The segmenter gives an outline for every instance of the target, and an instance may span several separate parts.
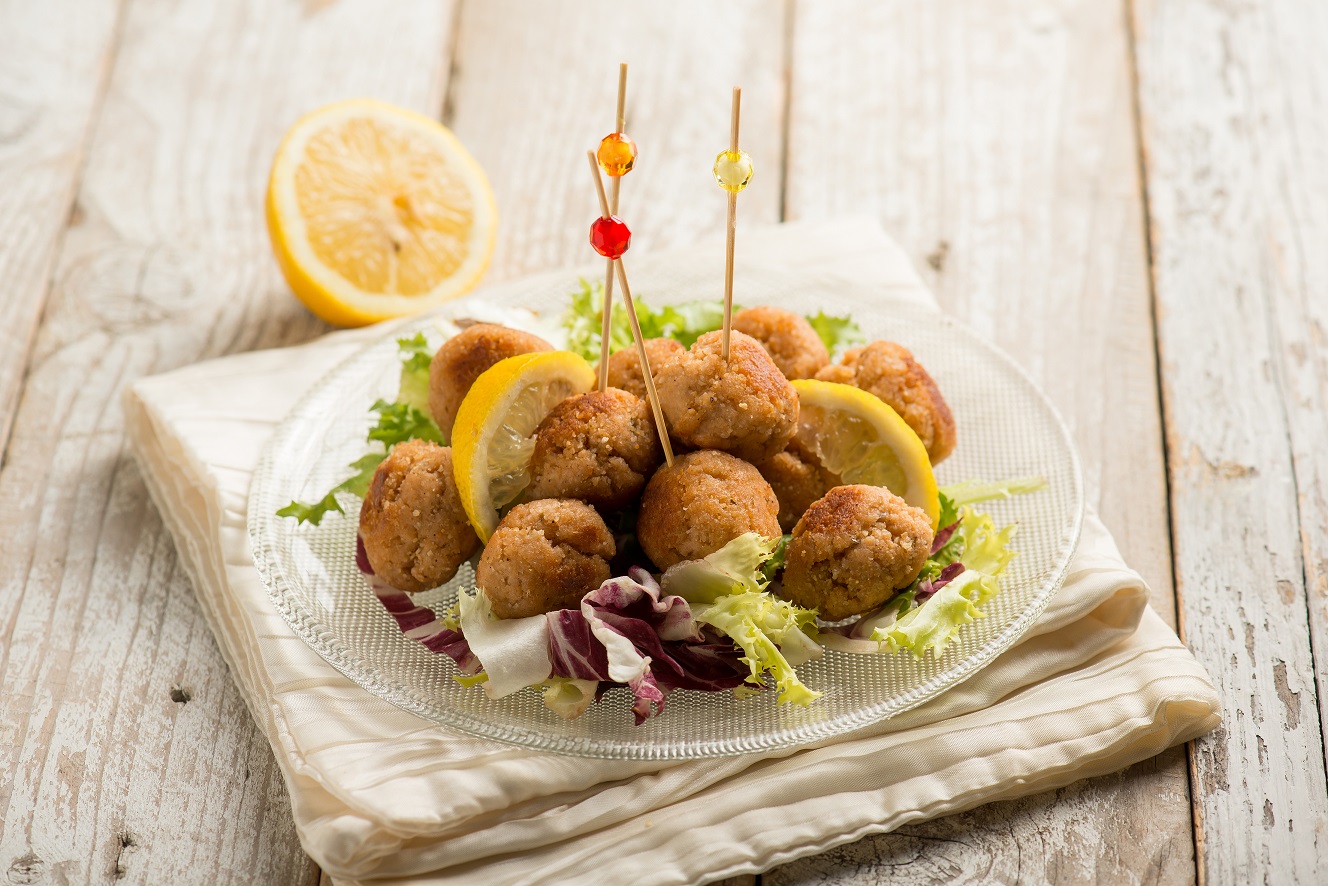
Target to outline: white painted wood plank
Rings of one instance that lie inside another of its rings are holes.
[[[1196,743],[1194,785],[1208,882],[1322,883],[1328,848],[1328,788],[1324,785],[1323,706],[1328,655],[1328,460],[1321,454],[1328,431],[1328,358],[1324,334],[1328,324],[1328,121],[1328,9],[1321,4],[1272,1],[1234,5],[1184,0],[1139,0],[1134,12],[1164,397],[1166,407],[1178,597],[1188,642],[1213,676],[1226,705],[1225,727]]]
[[[460,19],[457,62],[446,121],[476,154],[489,172],[499,203],[501,235],[488,280],[497,280],[593,259],[586,233],[599,211],[585,157],[614,126],[618,63],[628,62],[627,131],[641,150],[635,169],[622,179],[621,214],[633,230],[633,249],[639,253],[687,243],[711,233],[722,238],[727,204],[710,171],[716,155],[728,145],[731,87],[743,87],[741,145],[755,159],[756,175],[739,202],[739,225],[778,221],[784,109],[783,5],[746,0],[721,4],[693,1],[631,6],[604,0],[531,4],[518,0],[466,4]],[[717,298],[722,292],[722,267],[717,271]]]
[[[3,456],[32,341],[48,291],[53,263],[71,210],[88,134],[114,50],[121,0],[54,0],[40,3],[10,2],[0,4],[0,161],[0,333],[0,462]]]
[[[1173,617],[1167,508],[1127,27],[1123,6],[1086,0],[910,3],[844,2],[799,3],[794,13],[786,207],[789,219],[875,214],[911,254],[947,310],[1010,351],[1062,410],[1083,455],[1089,497],[1116,535],[1126,559],[1150,581],[1154,608]],[[1195,878],[1184,756],[1174,750],[1118,775],[886,834],[766,873],[766,883],[1103,881],[1183,883]]]
[[[286,793],[268,747],[245,710],[125,448],[119,409],[119,392],[135,377],[230,351],[299,340],[323,330],[289,295],[271,258],[262,215],[263,190],[272,152],[295,116],[327,101],[366,93],[436,114],[442,105],[452,18],[449,4],[432,2],[210,3],[199,0],[137,0],[130,7],[78,200],[81,209],[66,236],[0,482],[6,552],[0,564],[0,623],[7,627],[0,672],[0,864],[62,881],[179,882],[204,876],[245,883],[316,883],[318,873],[297,844]]]

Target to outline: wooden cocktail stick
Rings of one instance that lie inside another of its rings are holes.
[[[737,191],[728,191],[728,205],[725,270],[725,285],[722,339],[722,356],[725,361],[729,360],[732,311],[732,298],[736,225]],[[739,150],[739,128],[741,91],[740,87],[734,87],[732,96],[731,115],[731,130],[729,151],[736,154]]]
[[[604,391],[608,386],[608,363],[611,335],[611,316],[613,301],[614,269],[613,259],[606,262],[606,275],[603,291],[601,341],[601,357],[599,367],[599,390]],[[625,101],[627,70],[627,63],[620,63],[614,133],[622,133],[625,129]],[[610,181],[609,214],[616,215],[618,211],[621,176],[612,176]]]
[[[625,306],[641,366],[648,397],[667,464],[672,467],[674,459],[664,417],[649,361],[622,260],[609,259],[611,265],[616,265],[616,276],[622,291]],[[594,152],[587,152],[601,209],[601,217],[606,219],[611,217],[609,204]]]

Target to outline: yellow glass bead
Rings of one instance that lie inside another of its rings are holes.
[[[718,183],[723,189],[732,193],[737,193],[746,187],[750,181],[753,173],[752,163],[748,153],[741,151],[724,151],[719,154],[714,162],[713,173]]]
[[[603,137],[596,156],[599,165],[605,174],[611,177],[619,177],[632,170],[638,154],[637,147],[632,139],[623,133],[616,132]]]

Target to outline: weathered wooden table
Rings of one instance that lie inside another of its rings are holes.
[[[1323,733],[1328,667],[1328,378],[1328,5],[1314,0],[974,0],[613,3],[323,0],[14,0],[0,5],[0,817],[0,863],[9,883],[138,882],[316,883],[320,873],[300,849],[273,756],[244,709],[124,444],[118,394],[134,378],[213,356],[307,340],[325,330],[289,296],[269,253],[261,204],[276,142],[298,114],[329,101],[365,93],[442,117],[487,167],[504,217],[490,281],[583,260],[589,204],[581,153],[610,128],[617,61],[631,62],[629,128],[644,152],[624,194],[642,252],[722,230],[722,200],[705,170],[727,133],[730,85],[744,86],[743,146],[757,159],[759,180],[742,197],[742,224],[873,214],[908,250],[948,310],[1013,353],[1066,414],[1085,461],[1091,500],[1218,685],[1228,711],[1217,733],[1114,776],[900,830],[764,873],[763,883],[1080,882],[1323,882],[1328,836]]]

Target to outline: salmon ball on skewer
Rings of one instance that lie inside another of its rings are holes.
[[[756,466],[770,485],[779,502],[779,523],[783,532],[790,532],[809,507],[834,487],[842,485],[842,479],[824,467],[815,453],[801,441],[800,436],[794,436],[785,450]]]
[[[752,465],[727,453],[713,450],[702,450],[679,456],[672,466],[661,467],[647,484],[639,510],[636,531],[641,547],[659,569],[664,570],[682,561],[702,558],[718,550],[731,540],[749,531],[771,538],[781,535],[778,520],[779,503],[769,485]]]
[[[666,362],[655,374],[656,387],[671,435],[689,448],[723,450],[755,464],[782,452],[796,430],[798,415],[798,394],[756,339],[736,331],[731,334],[729,361],[723,360],[721,331],[703,334],[688,351]]]
[[[638,499],[648,479],[664,458],[648,403],[626,391],[611,388],[567,397],[546,416],[536,430],[534,447],[529,466],[531,481],[525,492],[526,499],[573,498],[607,511],[623,509]]]
[[[479,550],[480,543],[463,508],[453,477],[451,449],[424,440],[410,440],[396,445],[375,472],[359,513],[359,534],[372,570],[395,588],[412,593],[434,588],[453,578],[459,566]]]
[[[610,356],[608,362],[608,386],[629,392],[644,400],[648,396],[639,357],[635,346],[620,349]],[[657,376],[662,366],[668,361],[686,351],[682,344],[671,338],[653,338],[644,340],[644,345],[653,373]]]
[[[935,382],[907,348],[890,341],[876,341],[866,346],[846,352],[840,364],[827,366],[816,374],[816,379],[853,385],[876,396],[893,408],[918,435],[933,465],[937,464],[954,451],[956,440],[956,431],[953,417]]]
[[[764,347],[780,370],[789,380],[812,378],[830,362],[830,354],[820,337],[804,317],[794,312],[767,306],[759,306],[738,311],[732,317],[732,329],[749,335]]]
[[[878,606],[915,580],[930,552],[934,533],[929,519],[922,510],[906,504],[903,499],[881,487],[861,485],[835,487],[808,509],[794,528],[787,550],[781,595],[800,606],[817,609],[821,617],[832,621],[864,613]]]
[[[573,500],[545,499],[515,506],[501,520],[485,548],[476,570],[476,585],[488,596],[495,615],[500,618],[521,618],[567,608],[576,609],[583,595],[599,587],[610,575],[609,562],[617,552],[613,538],[599,514],[587,504]]]
[[[442,344],[430,363],[428,405],[433,418],[445,436],[449,439],[460,404],[475,381],[483,372],[501,360],[521,354],[554,350],[552,345],[538,336],[519,330],[493,324],[478,323],[468,327]]]

